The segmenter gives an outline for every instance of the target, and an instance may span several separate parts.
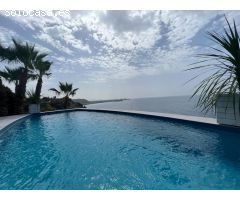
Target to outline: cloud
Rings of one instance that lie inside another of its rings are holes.
[[[137,33],[145,31],[153,26],[154,22],[153,23],[152,19],[156,13],[156,12],[136,11],[106,11],[108,12],[101,13],[100,16],[100,20],[104,23],[109,27],[114,29],[115,31],[120,32],[135,32]]]
[[[52,47],[61,51],[64,53],[70,54],[77,50],[81,51],[85,51],[89,53],[91,53],[91,51],[88,45],[83,43],[80,39],[75,37],[73,33],[77,30],[72,27],[71,19],[67,17],[57,16],[47,16],[43,17],[35,16],[17,16],[13,17],[7,17],[14,21],[18,23],[21,28],[26,29],[26,28],[30,29],[33,33],[33,37],[47,43],[52,46]]]
[[[88,51],[86,52],[91,53],[91,51],[88,45],[84,45],[81,40],[76,38],[74,35],[74,30],[73,30],[65,25],[61,24],[60,25],[56,25],[49,27],[44,27],[42,33],[41,31],[40,35],[36,35],[35,37],[43,40],[49,43],[53,46],[60,49],[69,54],[73,52],[73,49],[72,50],[69,48],[74,48],[74,49],[84,51]]]
[[[50,57],[54,62],[54,69],[57,74],[61,74],[71,73],[73,78],[78,79],[80,76],[91,81],[106,81],[116,79],[130,79],[139,76],[154,76],[162,73],[182,70],[194,60],[193,55],[206,49],[207,41],[203,34],[208,30],[221,30],[224,23],[224,14],[237,19],[239,24],[240,12],[228,11],[122,11],[72,11],[70,16],[63,17],[59,16],[43,17],[7,17],[12,22],[16,22],[12,27],[0,26],[0,37],[3,43],[7,44],[12,36],[23,38],[36,43],[39,48],[43,51],[50,52]]]
[[[15,32],[4,27],[0,26],[0,41],[2,45],[7,46],[9,45],[9,41],[13,40],[12,39],[12,37],[18,37],[18,34]]]
[[[51,36],[50,35],[50,34],[43,32],[39,33],[36,37],[35,35],[34,38],[39,39],[49,44],[53,47],[57,49],[57,50],[61,50],[63,52],[67,54],[69,54],[73,53],[73,51],[67,47],[61,44],[61,42],[59,40],[55,39]]]

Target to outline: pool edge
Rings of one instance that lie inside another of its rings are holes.
[[[125,110],[101,109],[81,108],[74,108],[76,109],[72,109],[58,110],[45,112],[37,113],[37,115],[47,115],[60,113],[67,112],[83,111],[92,112],[110,113],[117,114],[129,115],[136,116],[140,116],[150,118],[161,119],[167,121],[177,122],[182,123],[193,125],[197,125],[207,127],[212,127],[220,129],[231,130],[235,130],[233,131],[240,130],[240,128],[238,127],[219,124],[218,124],[215,118],[210,118],[193,116],[165,113],[154,112],[150,112],[131,110]],[[196,119],[210,119],[214,121],[209,121],[205,120],[201,121],[197,121]],[[192,117],[195,120],[191,120]],[[188,118],[183,118],[183,117],[187,117]]]
[[[24,115],[12,115],[11,117],[12,117],[16,117],[16,119],[12,119],[4,125],[3,125],[2,129],[0,126],[0,135],[2,134],[14,126],[16,126],[14,125],[25,120],[31,116],[31,114],[26,114]],[[5,117],[1,117],[1,118],[5,118]],[[6,116],[7,117],[9,117],[11,116]]]
[[[48,115],[60,113],[71,112],[79,111],[92,112],[110,113],[117,114],[129,115],[136,116],[140,116],[150,118],[160,119],[168,121],[190,124],[211,127],[221,128],[231,130],[229,129],[236,130],[240,130],[240,128],[238,127],[222,125],[218,124],[214,118],[208,118],[193,116],[182,115],[165,113],[151,112],[140,111],[132,110],[118,110],[98,109],[78,108],[74,108],[76,109],[66,109],[51,111],[37,113],[33,114],[29,114],[20,118],[17,119],[8,124],[3,128],[1,129],[0,127],[0,134],[1,134],[13,126],[17,123],[27,119],[28,118],[32,116],[41,115]],[[201,120],[204,119],[210,119],[210,121],[205,120]],[[196,119],[202,119],[199,121]]]

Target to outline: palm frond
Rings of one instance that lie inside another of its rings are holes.
[[[239,42],[240,40],[236,25],[234,20],[233,24],[233,28],[227,19],[226,20],[229,29],[224,29],[224,33],[225,34],[221,35],[215,32],[208,32],[208,35],[211,40],[217,44],[221,48],[210,48],[213,52],[201,54],[197,56],[203,60],[193,63],[193,67],[192,67],[187,70],[203,70],[201,69],[213,70],[212,74],[206,78],[205,78],[198,84],[192,97],[199,95],[197,106],[202,108],[203,111],[207,112],[210,110],[215,108],[218,98],[223,94],[236,95],[240,90],[240,47]],[[189,81],[195,80],[199,75],[194,77]]]
[[[69,94],[72,90],[72,84],[70,84],[66,82],[67,83],[59,82],[59,87],[62,92],[66,94]]]
[[[76,95],[76,91],[80,88],[76,88],[72,90],[69,94],[71,96],[72,96]]]
[[[58,95],[62,94],[60,93],[65,94],[65,98],[68,98],[70,96],[74,96],[79,88],[77,88],[73,89],[73,84],[65,82],[66,83],[60,82],[59,83],[59,90],[58,90],[54,88],[48,89],[52,91],[53,91]]]
[[[32,89],[30,90],[29,90],[26,92],[27,96],[27,98],[28,102],[32,104],[39,103],[39,99],[38,99],[34,90]]]
[[[55,92],[57,94],[55,95],[60,95],[61,93],[61,92],[54,88],[50,88],[49,90]]]
[[[5,67],[5,69],[0,71],[0,76],[4,78],[4,79],[10,83],[12,82],[17,83],[19,81],[24,70],[24,68],[23,67],[13,68]]]

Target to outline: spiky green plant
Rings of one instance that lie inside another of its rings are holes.
[[[240,40],[235,21],[233,19],[233,25],[230,24],[226,17],[227,28],[228,29],[224,28],[224,34],[219,34],[215,32],[209,32],[207,33],[211,40],[217,44],[219,48],[211,47],[213,52],[198,55],[201,61],[191,64],[195,66],[187,70],[205,70],[201,73],[210,72],[212,74],[200,82],[192,96],[193,97],[199,95],[197,104],[203,111],[207,112],[210,110],[215,109],[216,104],[220,96],[224,94],[231,95],[233,98],[232,102],[235,107],[235,95],[239,93],[240,89],[240,48],[239,44]],[[192,80],[197,77],[199,76],[195,76]]]
[[[74,96],[76,93],[76,91],[80,88],[77,88],[73,89],[73,85],[66,82],[66,83],[59,82],[59,89],[51,88],[48,90],[55,92],[57,96],[58,95],[62,95],[61,94],[65,95],[64,97],[65,101],[64,103],[64,107],[67,108],[69,103],[70,97],[70,96]]]
[[[38,104],[39,102],[39,100],[37,96],[36,95],[35,91],[32,89],[33,90],[29,90],[25,93],[27,94],[27,99],[30,104]]]

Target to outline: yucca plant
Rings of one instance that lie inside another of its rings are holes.
[[[199,95],[197,104],[203,111],[207,112],[210,110],[214,109],[220,96],[224,94],[229,95],[233,97],[232,101],[235,111],[235,95],[239,93],[240,89],[240,48],[239,44],[240,40],[235,21],[233,19],[233,25],[230,24],[226,17],[227,28],[224,28],[224,34],[219,34],[215,32],[209,32],[207,33],[209,37],[218,47],[211,47],[212,52],[197,55],[199,59],[200,58],[199,62],[193,63],[193,67],[187,70],[205,70],[201,73],[212,73],[208,77],[204,79],[200,82],[192,96],[193,97]],[[198,75],[191,80],[195,79]]]
[[[67,108],[69,104],[70,96],[74,96],[76,93],[76,91],[80,88],[77,88],[73,89],[73,85],[66,82],[66,83],[59,82],[59,89],[51,88],[48,90],[55,92],[57,96],[58,95],[62,95],[61,94],[65,95],[64,98],[65,102],[64,100],[64,106],[65,110]]]
[[[31,104],[38,104],[39,102],[39,100],[34,90],[32,89],[33,90],[29,90],[25,93],[27,94],[27,99],[30,105]]]

